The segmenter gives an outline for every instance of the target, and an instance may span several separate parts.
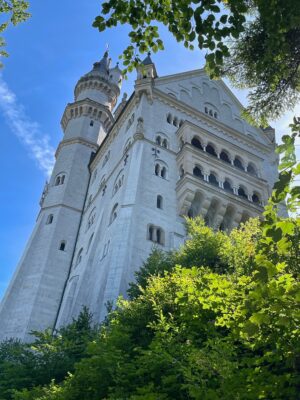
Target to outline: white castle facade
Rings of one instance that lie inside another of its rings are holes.
[[[149,55],[144,61],[144,66],[138,73],[134,92],[128,100],[124,96],[113,114],[121,88],[122,76],[119,67],[111,68],[107,52],[101,61],[94,64],[92,71],[80,78],[75,88],[75,101],[68,104],[62,118],[63,138],[56,151],[56,161],[51,178],[43,192],[40,211],[33,232],[0,307],[0,340],[10,337],[30,341],[29,331],[58,327],[69,322],[76,317],[84,305],[90,309],[96,321],[100,321],[105,317],[107,301],[115,300],[121,293],[125,297],[129,282],[134,280],[134,272],[141,267],[154,245],[164,250],[177,249],[186,238],[184,216],[202,215],[210,226],[224,230],[231,229],[250,217],[260,215],[277,177],[277,158],[275,154],[274,129],[263,130],[252,127],[241,118],[242,106],[222,81],[211,81],[202,69],[161,77],[157,76],[156,69]]]

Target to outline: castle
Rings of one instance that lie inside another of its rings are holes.
[[[33,232],[0,307],[0,339],[15,337],[25,341],[30,341],[29,331],[62,326],[76,317],[85,304],[98,322],[105,317],[107,302],[116,299],[120,294],[125,295],[129,282],[134,280],[134,271],[141,267],[154,245],[164,250],[177,249],[186,238],[184,216],[202,215],[208,225],[220,230],[229,230],[251,217],[260,215],[277,177],[278,158],[275,153],[274,130],[270,127],[264,130],[251,126],[241,118],[242,106],[223,82],[210,80],[203,69],[195,70],[167,76],[158,77],[155,65],[148,54],[137,74],[134,91],[128,100],[125,95],[116,108],[122,82],[122,73],[118,66],[111,68],[107,51],[100,62],[95,63],[92,70],[80,78],[76,85],[74,101],[66,106],[61,123],[64,135],[56,150],[56,162],[49,182],[45,186],[40,203],[41,207]]]

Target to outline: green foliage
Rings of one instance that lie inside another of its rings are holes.
[[[24,0],[0,0],[0,13],[6,20],[0,24],[0,34],[2,34],[8,27],[11,24],[15,26],[19,23],[24,21],[29,18],[30,14],[28,12],[29,3]],[[7,52],[4,50],[5,44],[4,38],[0,35],[0,56],[8,56]],[[2,65],[0,62],[0,66]]]
[[[62,381],[68,373],[73,371],[75,363],[85,357],[87,344],[96,336],[97,328],[92,326],[92,317],[87,309],[83,309],[78,318],[69,325],[62,328],[53,335],[50,330],[42,332],[32,332],[35,339],[31,344],[25,344],[15,340],[8,340],[0,344],[0,400],[11,399],[15,389],[21,389],[26,388],[24,393],[34,386],[44,385],[50,383],[53,378],[58,382]],[[38,392],[39,388],[34,390]]]
[[[248,111],[252,117],[262,124],[266,124],[265,118],[276,119],[285,111],[294,107],[300,96],[300,9],[298,0],[276,0],[269,2],[262,0],[255,0],[255,18],[251,18],[246,26],[245,31],[241,33],[239,39],[231,43],[230,50],[231,57],[227,58],[223,70],[236,86],[252,89],[249,96],[250,104]]]
[[[227,75],[237,87],[244,87],[253,89],[249,95],[250,105],[245,115],[262,125],[266,125],[266,118],[276,118],[286,110],[291,109],[299,98],[300,82],[300,9],[298,0],[275,0],[271,1],[259,0],[207,0],[203,1],[167,0],[126,1],[122,0],[110,0],[102,3],[101,14],[95,18],[93,25],[100,31],[122,24],[128,24],[132,27],[129,35],[130,43],[121,56],[125,68],[124,72],[131,71],[138,66],[141,61],[138,55],[149,51],[156,52],[164,49],[164,44],[159,34],[159,27],[164,24],[173,37],[191,51],[195,46],[206,51],[206,67],[212,79]]]

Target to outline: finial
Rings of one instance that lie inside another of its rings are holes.
[[[107,42],[105,46],[105,51],[104,56],[107,57],[109,52],[109,45]]]

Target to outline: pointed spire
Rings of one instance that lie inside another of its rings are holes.
[[[149,52],[148,51],[147,56],[142,63],[144,65],[148,65],[153,64],[153,62],[151,58],[151,52]]]

